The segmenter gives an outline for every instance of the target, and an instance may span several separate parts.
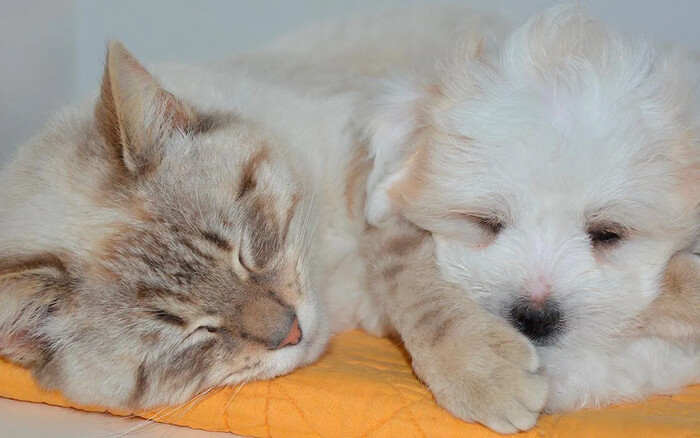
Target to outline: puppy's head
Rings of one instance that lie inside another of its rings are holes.
[[[607,29],[577,7],[557,7],[545,12],[512,33],[497,52],[483,54],[480,43],[441,65],[430,81],[398,80],[374,101],[368,133],[376,164],[368,181],[367,218],[375,224],[397,213],[435,234],[439,267],[450,280],[466,285],[478,302],[508,319],[540,345],[605,338],[605,333],[615,332],[657,296],[664,264],[697,233],[698,202],[700,198],[698,134],[692,119],[692,88],[683,56],[658,52],[649,42],[630,39]]]

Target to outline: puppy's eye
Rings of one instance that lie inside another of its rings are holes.
[[[589,238],[594,246],[597,248],[610,248],[620,243],[624,239],[625,233],[624,227],[620,225],[610,224],[603,225],[593,225],[589,226],[587,231]]]
[[[598,232],[590,233],[591,241],[598,243],[607,243],[605,244],[613,243],[621,239],[621,237],[619,234],[612,231],[602,231]]]
[[[493,235],[497,235],[502,231],[505,226],[504,222],[498,218],[494,217],[483,216],[471,214],[464,214],[464,217],[471,222],[479,226],[486,231]]]

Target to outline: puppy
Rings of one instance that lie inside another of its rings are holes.
[[[551,387],[545,411],[558,412],[641,398],[649,394],[670,392],[700,380],[700,345],[691,328],[697,316],[697,281],[686,277],[679,293],[660,296],[664,268],[674,253],[686,249],[698,232],[700,192],[700,152],[693,79],[685,55],[660,51],[647,41],[630,38],[604,26],[577,6],[559,6],[544,12],[502,39],[482,40],[478,35],[467,38],[451,56],[433,60],[434,70],[396,79],[373,96],[371,108],[363,116],[375,165],[368,178],[366,214],[370,223],[379,226],[397,215],[432,233],[440,276],[467,289],[472,300],[509,322],[535,344]],[[624,335],[642,314],[648,335],[631,338]],[[678,256],[669,268],[672,277],[689,266],[685,256]],[[688,315],[673,309],[686,302]],[[668,327],[669,318],[678,327]]]

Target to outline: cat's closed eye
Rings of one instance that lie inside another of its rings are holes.
[[[201,331],[205,331],[209,333],[216,334],[220,332],[220,329],[214,326],[206,325],[202,325],[204,326],[200,326],[195,330]]]
[[[157,320],[168,325],[180,327],[185,325],[186,323],[184,319],[170,312],[166,311],[162,309],[154,309],[149,312],[157,319]]]
[[[208,323],[204,323],[199,325],[194,328],[186,335],[186,339],[194,339],[195,341],[208,339],[209,340],[214,339],[214,337],[221,335],[225,329],[219,327],[219,326]]]
[[[224,251],[228,251],[229,252],[233,250],[233,246],[230,241],[218,233],[211,231],[201,231],[200,233],[203,239],[207,241],[220,249]]]
[[[243,251],[239,251],[238,254],[238,262],[242,268],[249,272],[253,272],[252,265],[246,262],[246,258],[243,253]]]

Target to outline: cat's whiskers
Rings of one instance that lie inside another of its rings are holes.
[[[298,271],[300,259],[304,254],[302,249],[305,245],[306,238],[308,217],[310,213],[312,200],[309,202],[305,196],[302,205],[301,210],[299,213],[300,222],[299,227],[299,232],[297,235],[298,245],[299,245],[296,263],[297,265],[297,269]]]
[[[193,398],[181,404],[174,407],[167,407],[159,411],[135,426],[127,430],[117,434],[108,434],[104,436],[114,436],[114,438],[120,438],[126,436],[126,435],[144,428],[149,425],[173,414],[191,404],[195,404],[208,395],[214,388],[209,388]]]
[[[196,207],[200,217],[200,221],[202,224],[206,224],[207,222],[203,213],[203,211],[201,205],[199,194],[199,190],[195,190],[194,192]],[[201,231],[200,234],[201,236]]]
[[[202,393],[206,395],[200,398],[194,403],[189,406],[186,410],[179,414],[178,420],[182,419],[190,410],[204,402],[206,400],[216,395],[222,391],[224,387],[219,386],[217,387],[213,387]]]
[[[112,432],[101,435],[96,435],[91,438],[103,438],[112,437],[117,438],[125,436],[130,433],[138,430],[146,426],[152,422],[150,418],[144,419],[143,416],[149,412],[147,411],[143,411],[140,413],[135,413],[123,418],[127,419],[138,418],[143,419],[138,424],[126,430],[123,430],[119,432]],[[154,413],[151,418],[155,417],[161,414],[167,410],[172,408],[171,406],[167,406],[162,408]]]
[[[314,229],[309,227],[310,220],[312,212],[315,210],[316,192],[314,191],[308,203],[308,210],[305,211],[305,215],[303,219],[301,231],[301,235],[302,241],[301,247],[300,254],[306,254],[311,243],[313,238],[314,233]],[[317,215],[317,219],[315,223],[317,223],[318,219],[321,215]]]
[[[235,398],[240,392],[245,385],[249,382],[249,379],[245,379],[238,387],[234,392],[228,401],[224,408],[224,414],[228,409],[231,404]]]
[[[180,421],[188,412],[208,399],[218,394],[226,388],[231,386],[226,383],[234,374],[233,372],[222,379],[220,385],[213,386],[207,389],[190,399],[179,405],[173,406],[167,406],[157,411],[147,418],[142,417],[149,411],[142,411],[123,418],[133,418],[140,417],[144,419],[134,426],[122,431],[109,433],[102,435],[98,435],[92,438],[120,438],[142,429],[165,418],[175,414],[179,411],[185,409],[176,418]],[[223,409],[224,413],[228,409],[236,397],[251,379],[247,378],[236,387],[233,393],[226,403]]]

